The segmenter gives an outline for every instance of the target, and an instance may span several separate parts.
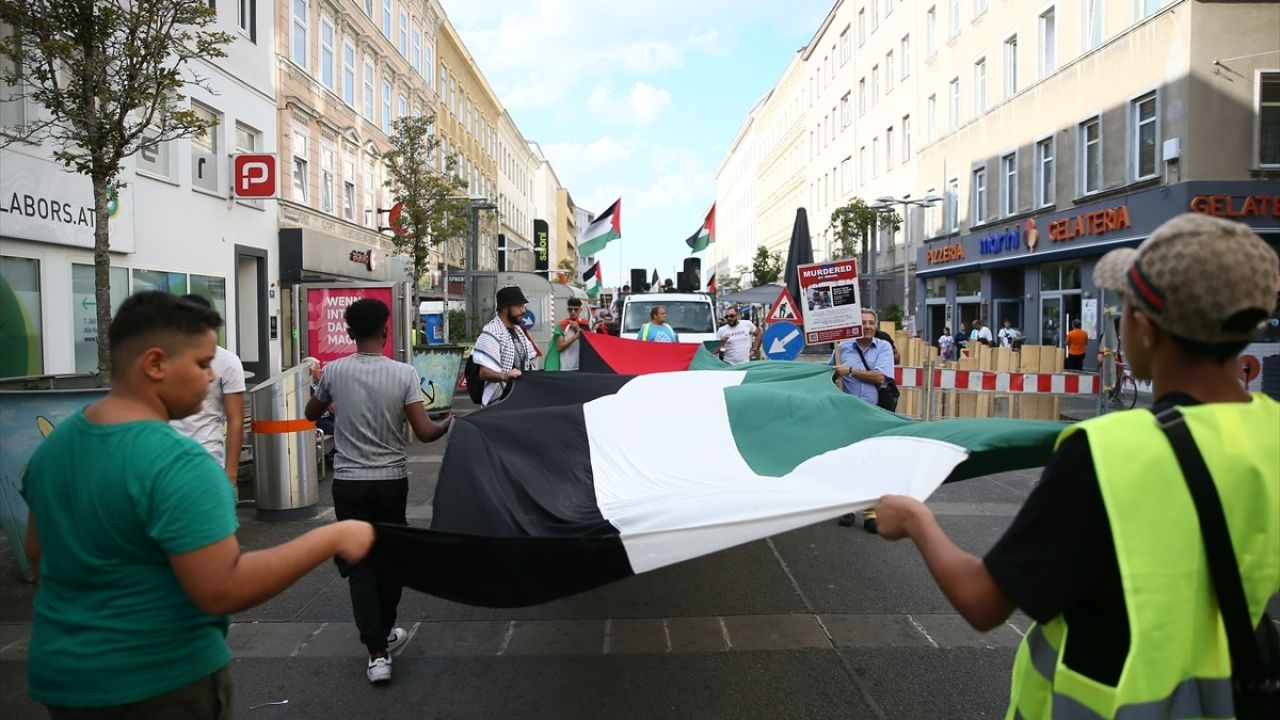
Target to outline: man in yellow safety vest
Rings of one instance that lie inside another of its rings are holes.
[[[1110,414],[1067,428],[1043,476],[998,544],[981,560],[954,545],[925,506],[909,498],[888,495],[879,502],[878,532],[889,540],[911,537],[943,593],[972,626],[985,631],[1005,622],[1016,606],[1037,622],[1027,632],[1015,660],[1008,718],[1234,717],[1231,658],[1210,576],[1196,508],[1162,421],[1179,411],[1217,489],[1242,580],[1251,629],[1259,627],[1268,600],[1280,585],[1280,402],[1244,391],[1237,377],[1236,359],[1275,305],[1280,272],[1276,251],[1243,224],[1190,213],[1167,221],[1136,249],[1113,250],[1093,270],[1097,287],[1123,294],[1121,337],[1133,374],[1153,382],[1154,407]]]

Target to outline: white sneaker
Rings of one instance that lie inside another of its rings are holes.
[[[408,638],[407,632],[402,628],[398,627],[394,627],[389,634],[387,640],[387,652],[390,653],[398,649],[406,643]]]
[[[372,683],[385,682],[391,680],[392,668],[392,658],[388,655],[383,657],[370,658],[367,669],[367,678]]]

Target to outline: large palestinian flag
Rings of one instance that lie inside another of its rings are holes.
[[[585,258],[594,255],[605,248],[608,243],[621,237],[621,197],[578,234],[578,255]]]
[[[379,525],[377,550],[411,588],[467,604],[504,607],[544,602],[723,549],[823,521],[873,505],[884,494],[905,494],[924,500],[944,481],[1045,464],[1061,426],[1057,423],[982,419],[923,423],[903,419],[838,391],[826,366],[803,363],[754,363],[729,369],[686,371],[633,376],[583,373],[531,373],[519,379],[504,402],[454,420],[438,482],[431,529]]]

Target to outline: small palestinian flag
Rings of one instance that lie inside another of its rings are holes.
[[[717,294],[716,275],[712,274],[709,279],[707,285],[707,292],[713,295]]]
[[[595,297],[599,294],[602,284],[602,272],[600,262],[597,261],[582,274],[582,279],[586,286],[586,291],[589,296]]]
[[[431,529],[379,524],[376,550],[410,588],[462,603],[493,607],[515,607],[550,601],[631,576],[827,520],[874,505],[886,493],[926,499],[942,482],[1044,464],[1063,425],[1057,423],[990,419],[920,422],[901,418],[836,389],[828,367],[806,363],[761,362],[727,368],[629,376],[586,373],[530,373],[515,381],[511,394],[499,404],[454,419],[436,490]],[[655,450],[653,434],[642,428],[660,428],[665,442]]]
[[[584,229],[579,232],[578,239],[578,255],[585,258],[596,254],[605,248],[608,243],[621,237],[621,200],[620,198]]]
[[[715,205],[713,204],[706,216],[703,224],[701,228],[686,240],[686,244],[691,248],[691,254],[705,250],[710,243],[714,242],[715,238]]]

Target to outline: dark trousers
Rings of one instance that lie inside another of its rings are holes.
[[[1064,367],[1067,370],[1082,371],[1084,363],[1085,355],[1072,355],[1068,354],[1065,360]]]
[[[362,562],[351,566],[338,560],[339,570],[348,580],[354,616],[361,640],[372,655],[386,650],[388,636],[395,624],[398,604],[402,593],[402,586],[397,576],[379,562],[377,552],[371,552]],[[353,519],[375,522],[407,524],[406,513],[408,481],[406,477],[395,480],[372,480],[368,481],[334,480],[332,490],[337,520]]]
[[[96,708],[68,708],[53,706],[47,707],[52,720],[229,720],[231,716],[231,678],[228,665],[215,672],[179,689],[141,701],[124,705]]]

